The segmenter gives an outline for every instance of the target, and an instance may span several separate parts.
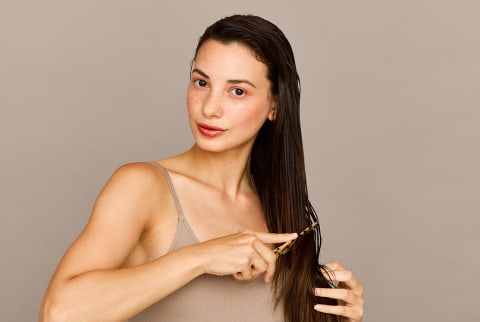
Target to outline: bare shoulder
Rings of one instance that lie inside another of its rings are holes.
[[[153,219],[158,217],[164,199],[168,201],[169,196],[167,183],[162,173],[154,164],[146,162],[138,162],[123,165],[116,169],[98,196],[93,208],[90,218],[86,226],[79,236],[66,253],[60,264],[56,274],[58,278],[63,279],[78,275],[84,272],[99,269],[109,269],[121,267],[125,261],[138,246],[142,237],[151,224]]]
[[[122,197],[132,198],[133,197],[140,198],[144,201],[147,201],[152,198],[155,199],[167,196],[168,195],[169,189],[166,177],[165,176],[158,166],[157,161],[151,162],[138,162],[125,164],[119,167],[113,174],[105,186],[100,195],[101,196],[108,191],[113,190]]]
[[[123,165],[116,169],[106,186],[111,185],[115,185],[119,184],[123,186],[129,186],[129,184],[135,184],[133,188],[146,188],[148,189],[153,188],[159,183],[163,182],[163,176],[159,174],[158,167],[155,166],[154,162],[136,162],[134,163],[128,163]]]
[[[122,165],[114,172],[98,196],[91,216],[94,217],[98,214],[102,215],[116,208],[120,205],[125,209],[135,208],[136,220],[141,222],[144,216],[148,216],[150,207],[162,196],[166,186],[164,177],[158,171],[153,164],[146,162],[136,162]],[[131,212],[118,211],[118,208],[115,213],[120,214],[131,215]]]
[[[117,217],[109,219],[112,221],[122,220],[121,216],[126,216],[125,221],[130,228],[136,228],[137,235],[148,229],[153,223],[158,224],[158,217],[162,217],[163,209],[171,202],[171,195],[167,180],[164,174],[154,162],[137,162],[121,165],[113,174],[99,195],[96,201],[92,215],[93,221],[98,214],[103,217],[110,215]]]

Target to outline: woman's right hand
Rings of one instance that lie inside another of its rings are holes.
[[[246,230],[234,234],[210,240],[194,245],[206,258],[203,265],[205,273],[216,275],[232,275],[237,281],[250,281],[256,279],[259,275],[264,274],[263,278],[265,282],[269,282],[274,274],[277,255],[274,254],[270,244],[282,243],[297,238],[297,233],[290,233],[280,234],[255,232]]]

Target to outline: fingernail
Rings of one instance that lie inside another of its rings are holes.
[[[314,306],[314,310],[318,311],[322,311],[323,305],[319,304],[318,304]]]

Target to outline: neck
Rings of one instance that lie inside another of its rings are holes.
[[[196,144],[184,154],[184,156],[191,170],[191,176],[217,189],[222,191],[233,200],[240,192],[252,189],[250,179],[249,162],[250,154],[250,150],[238,151],[211,152],[200,149]]]

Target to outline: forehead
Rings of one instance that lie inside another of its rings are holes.
[[[198,50],[194,63],[194,67],[199,69],[211,76],[221,76],[229,78],[245,78],[258,81],[263,80],[268,82],[267,75],[267,68],[265,64],[259,60],[251,49],[244,45],[237,42],[232,42],[227,44],[214,40],[207,40]]]

